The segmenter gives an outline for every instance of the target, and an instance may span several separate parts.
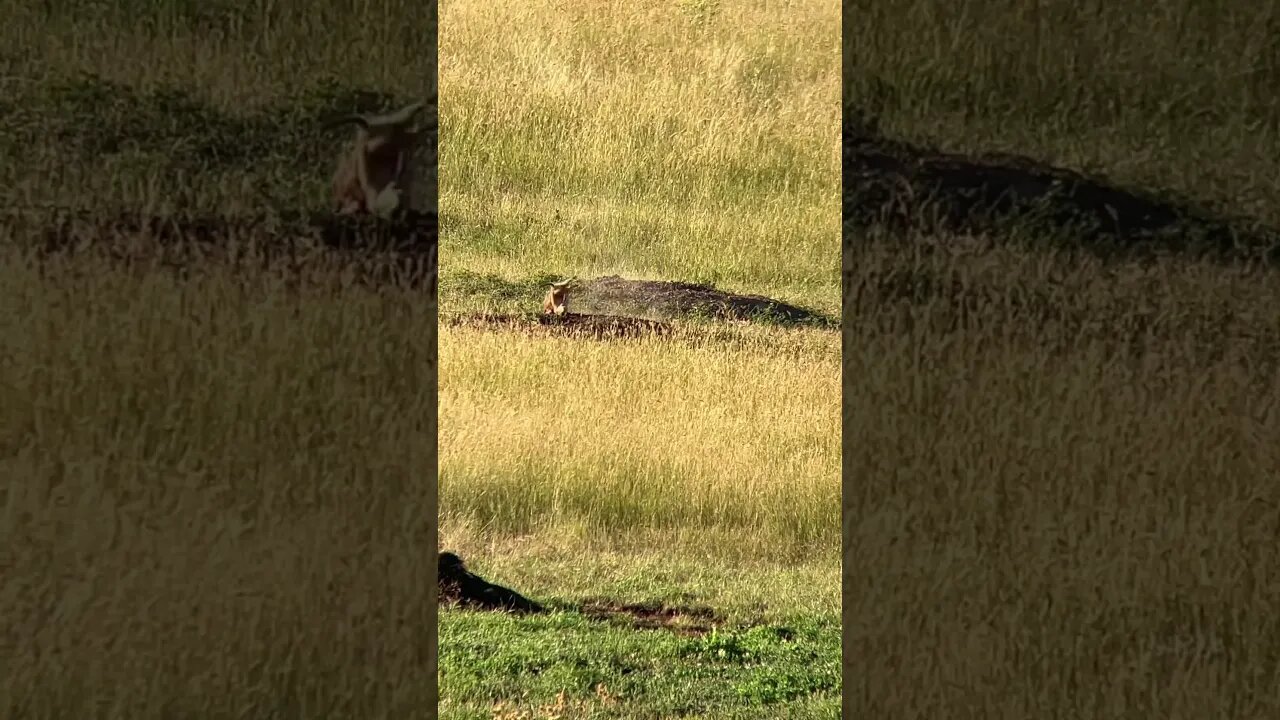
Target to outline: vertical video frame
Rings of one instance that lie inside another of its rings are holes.
[[[839,123],[838,2],[813,0],[784,4],[748,1],[601,2],[448,0],[441,5],[440,514],[440,717],[603,717],[834,718],[839,708]]]

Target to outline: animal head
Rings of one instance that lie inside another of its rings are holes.
[[[551,283],[548,291],[544,299],[544,314],[564,315],[568,312],[567,308],[569,289],[571,285],[576,279],[576,277],[556,283]]]
[[[391,113],[379,115],[352,114],[332,121],[325,127],[334,127],[351,124],[356,126],[354,141],[341,158],[333,180],[334,202],[339,212],[404,212],[411,191],[414,177],[412,165],[413,155],[423,128],[415,126],[414,121],[426,104],[418,102]]]

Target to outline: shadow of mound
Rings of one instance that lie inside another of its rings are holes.
[[[552,315],[487,314],[479,313],[453,316],[441,319],[447,325],[457,327],[471,327],[521,331],[532,334],[553,336],[584,337],[599,340],[633,339],[647,337],[667,337],[673,332],[669,323],[641,318],[606,315],[590,315],[570,314],[558,316]]]
[[[705,317],[720,320],[751,322],[770,322],[780,324],[834,326],[836,321],[807,309],[762,296],[737,294],[715,289],[711,286],[684,282],[637,280],[624,279],[618,276],[604,276],[593,280],[579,281],[572,294],[572,305],[575,312],[625,308],[638,315],[655,314],[664,317],[686,316]]]
[[[543,606],[508,588],[488,582],[466,569],[461,558],[454,553],[442,552],[438,557],[439,604],[477,609],[518,613],[540,613],[544,611]]]
[[[1280,232],[1249,219],[1220,217],[1191,203],[1112,185],[1106,180],[1015,155],[989,154],[974,156],[944,153],[931,148],[885,138],[867,125],[852,121],[845,123],[842,153],[844,183],[843,212],[845,224],[856,227],[879,226],[898,231],[909,229],[984,234],[1002,231],[1013,221],[1026,228],[1087,246],[1095,251],[1164,251],[1195,252],[1227,259],[1248,259],[1263,256],[1274,261],[1274,249],[1280,246]]]
[[[354,249],[407,252],[426,252],[435,247],[438,239],[438,222],[436,214],[414,212],[396,220],[385,220],[371,216],[336,215],[327,213],[287,213],[253,216],[184,215],[162,216],[130,212],[99,214],[86,211],[61,211],[44,218],[37,214],[26,222],[42,224],[37,232],[43,248],[48,251],[64,251],[97,244],[111,245],[126,239],[147,241],[160,246],[195,244],[216,248],[236,243],[257,242],[267,246],[306,244],[346,250]]]
[[[704,635],[721,626],[725,619],[709,607],[668,606],[660,603],[627,604],[607,599],[592,599],[584,602],[576,609],[583,615],[591,619],[638,629],[661,629],[688,636],[699,636]]]
[[[253,216],[181,215],[161,216],[132,212],[102,214],[83,211],[57,211],[50,213],[12,214],[3,220],[20,243],[29,243],[41,258],[91,252],[124,263],[152,261],[175,269],[220,260],[240,266],[256,261],[263,266],[282,265],[293,269],[327,263],[355,267],[357,278],[369,283],[406,282],[412,285],[429,284],[434,292],[438,223],[435,213],[411,213],[393,221],[367,216],[342,216],[325,213],[287,213]]]

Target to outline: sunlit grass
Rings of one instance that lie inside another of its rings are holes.
[[[447,330],[441,334],[441,490],[450,521],[476,524],[496,535],[561,531],[562,526],[586,527],[585,544],[642,549],[661,531],[690,551],[740,560],[779,554],[800,557],[818,550],[823,556],[836,550],[839,448],[837,339],[833,333],[816,331],[756,332],[740,339],[695,345],[676,340],[607,344],[565,339],[532,339],[512,333]],[[731,545],[715,548],[700,540],[699,533],[741,534]]]
[[[712,281],[735,289],[768,287],[786,300],[812,299],[834,311],[838,295],[838,130],[839,126],[838,3],[810,0],[786,8],[753,2],[690,4],[521,1],[500,8],[465,0],[442,5],[442,108],[441,207],[443,215],[442,272],[498,257],[524,270],[573,274],[607,270],[660,279]]]
[[[910,718],[1271,716],[1280,708],[1277,686],[1276,554],[1265,550],[1280,529],[1280,458],[1271,439],[1280,431],[1276,271],[1224,266],[1180,256],[1133,262],[1032,251],[1036,238],[895,237],[856,232],[845,235],[851,295],[845,307],[844,631],[859,647],[845,656],[845,696],[852,716]],[[1267,5],[1168,0],[1139,5],[1053,0],[1015,5],[922,2],[861,3],[845,17],[846,85],[850,104],[877,115],[888,135],[964,153],[1008,152],[1108,176],[1123,185],[1187,196],[1222,211],[1276,222],[1280,116],[1272,81],[1280,62],[1274,39],[1280,17]]]

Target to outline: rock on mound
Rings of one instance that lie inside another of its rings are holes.
[[[578,281],[572,292],[572,309],[574,313],[601,314],[612,312],[642,316],[655,315],[660,317],[687,316],[709,316],[717,319],[746,321],[763,319],[792,324],[806,323],[825,324],[831,322],[823,316],[806,309],[758,295],[741,295],[718,290],[710,286],[683,282],[630,280],[615,276],[607,276],[585,281]]]
[[[472,608],[520,613],[537,613],[545,611],[541,605],[508,588],[488,582],[467,570],[459,556],[450,552],[441,552],[438,557],[439,604],[449,604]]]
[[[882,137],[874,127],[853,121],[845,124],[842,159],[845,184],[843,209],[845,222],[858,226],[881,224],[899,229],[924,226],[925,230],[943,229],[961,232],[988,232],[994,228],[993,221],[1019,218],[1038,228],[1068,230],[1071,236],[1090,242],[1117,240],[1131,242],[1157,240],[1173,250],[1192,246],[1228,252],[1242,245],[1252,249],[1269,248],[1280,236],[1277,231],[1259,227],[1252,221],[1230,221],[1182,202],[1161,199],[1149,193],[1117,187],[1102,179],[1016,155],[992,154],[969,156],[947,153]]]

